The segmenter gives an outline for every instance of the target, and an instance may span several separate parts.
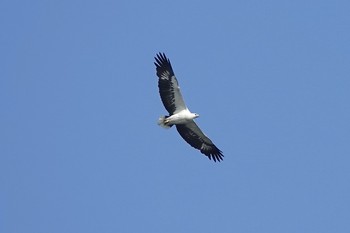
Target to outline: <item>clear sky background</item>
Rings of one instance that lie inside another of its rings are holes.
[[[350,232],[350,18],[350,2],[346,0],[242,1],[111,1],[30,1],[2,0],[0,6],[0,233],[83,233],[148,232],[159,233],[198,232],[205,233],[258,232],[271,233]],[[214,163],[184,142],[175,129],[165,130],[156,125],[158,117],[166,113],[159,97],[153,56],[158,52],[165,52],[170,59],[190,110],[200,114],[197,123],[224,153],[224,162]]]

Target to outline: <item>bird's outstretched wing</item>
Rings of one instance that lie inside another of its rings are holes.
[[[193,147],[199,150],[210,159],[212,159],[213,157],[214,162],[223,160],[224,154],[223,156],[222,151],[217,148],[213,143],[201,130],[193,120],[192,121],[186,124],[180,124],[176,125],[177,130],[184,140],[188,143]]]
[[[183,110],[187,109],[185,103],[181,94],[179,85],[177,80],[175,76],[169,59],[165,55],[164,53],[158,53],[155,58],[156,62],[154,63],[156,66],[157,76],[159,77],[158,84],[160,96],[164,106],[169,113],[171,115],[175,114]]]

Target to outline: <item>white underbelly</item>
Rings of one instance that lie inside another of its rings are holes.
[[[191,120],[187,115],[186,113],[180,113],[182,112],[175,114],[167,118],[171,124],[184,124],[190,121]]]

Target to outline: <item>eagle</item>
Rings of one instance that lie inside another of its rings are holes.
[[[186,105],[182,96],[178,82],[171,65],[170,61],[164,53],[158,53],[155,58],[156,74],[158,77],[158,86],[161,99],[165,108],[169,114],[168,116],[161,116],[158,121],[158,125],[164,128],[171,128],[174,124],[178,132],[181,136],[188,144],[197,149],[211,160],[212,159],[219,162],[222,161],[224,156],[221,150],[217,148],[214,144],[202,131],[195,122],[194,119],[199,117],[199,114],[190,112]]]

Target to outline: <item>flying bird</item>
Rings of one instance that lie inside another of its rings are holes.
[[[224,154],[214,144],[201,130],[195,122],[194,119],[200,116],[196,113],[192,113],[187,107],[181,94],[179,85],[172,68],[170,61],[164,53],[158,53],[155,58],[156,73],[158,77],[158,84],[160,96],[164,106],[170,115],[166,116],[161,116],[158,121],[158,125],[165,128],[169,128],[175,125],[178,132],[185,141],[193,147],[199,150],[203,154],[207,156],[210,160],[219,161],[223,160]]]

